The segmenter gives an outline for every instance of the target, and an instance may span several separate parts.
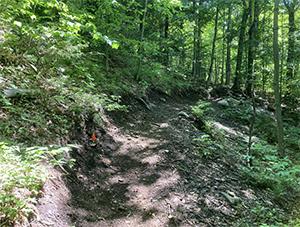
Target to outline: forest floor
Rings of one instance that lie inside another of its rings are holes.
[[[77,226],[88,227],[97,226],[101,227],[112,226],[118,227],[159,226],[239,226],[245,219],[249,226],[254,226],[255,220],[259,214],[252,212],[257,203],[263,203],[271,207],[276,208],[271,195],[265,190],[254,189],[246,183],[239,169],[240,165],[234,155],[222,154],[206,158],[200,157],[195,140],[204,133],[198,129],[193,121],[180,115],[182,111],[190,115],[192,106],[197,100],[192,101],[184,98],[173,98],[154,95],[150,102],[150,110],[137,102],[132,105],[128,113],[119,113],[106,117],[104,129],[95,129],[90,122],[79,136],[82,148],[72,153],[73,158],[77,160],[74,169],[68,171],[67,175],[57,170],[49,169],[52,176],[45,184],[43,197],[39,200],[37,219],[30,225],[35,226],[57,226],[62,227]],[[218,121],[217,125],[227,130],[229,139],[233,148],[243,132],[238,132],[235,127]],[[90,134],[95,130],[99,138],[96,145],[89,143]]]

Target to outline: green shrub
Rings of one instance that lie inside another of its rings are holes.
[[[271,206],[267,206],[264,204],[260,202],[255,202],[255,203],[251,209],[247,212],[245,217],[241,219],[240,218],[234,226],[253,227],[251,226],[268,227],[275,227],[284,226],[284,224],[280,221],[284,220],[284,216],[283,215],[282,210],[279,210]]]
[[[194,115],[198,118],[202,120],[208,119],[208,115],[209,111],[213,110],[212,109],[211,104],[210,102],[200,100],[196,105],[192,107],[192,111]]]
[[[278,156],[276,147],[265,143],[258,143],[253,146],[252,161],[252,167],[244,169],[251,183],[255,185],[267,188],[271,188],[277,196],[285,196],[289,192],[300,192],[300,183],[299,179],[300,173],[300,165],[295,164],[291,160],[286,157],[285,158],[281,158]]]
[[[223,113],[226,118],[239,123],[242,124],[249,124],[251,118],[253,113],[251,103],[248,101],[239,102],[241,103],[237,106],[236,101],[237,103],[237,101],[233,99],[229,99],[229,101],[234,100],[230,106],[225,106],[227,107],[223,108]]]
[[[26,148],[2,142],[0,142],[0,220],[1,226],[9,226],[15,223],[24,221],[34,213],[33,206],[36,202],[37,197],[39,196],[44,183],[47,177],[47,172],[41,164],[41,160],[47,160],[54,165],[59,165],[62,169],[64,164],[72,165],[75,160],[69,159],[67,154],[71,147],[59,147],[55,146],[47,147],[36,147]]]
[[[285,143],[287,147],[288,148],[292,150],[294,154],[298,154],[300,151],[300,128],[290,125],[285,125]]]
[[[11,225],[17,221],[29,216],[33,211],[30,207],[35,198],[39,193],[46,178],[46,171],[36,162],[39,160],[34,159],[30,161],[21,157],[18,153],[20,153],[20,148],[17,146],[10,146],[4,143],[0,143],[0,216],[0,222],[7,226]]]
[[[272,115],[265,113],[258,113],[256,119],[254,128],[255,132],[254,133],[258,135],[264,140],[268,141],[270,143],[274,143],[277,139],[276,132],[277,132],[275,119],[272,116]]]
[[[207,120],[205,129],[206,133],[201,133],[198,137],[194,139],[194,141],[197,146],[197,150],[201,157],[207,157],[205,158],[212,157],[218,155],[224,154],[226,153],[225,149],[226,143],[224,131],[216,127],[209,121],[208,122]]]
[[[206,134],[205,134],[193,140],[197,143],[197,150],[201,157],[206,157],[204,158],[212,157],[218,154],[222,154],[222,152],[224,149],[224,145],[213,138]]]

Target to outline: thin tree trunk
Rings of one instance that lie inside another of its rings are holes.
[[[252,145],[252,141],[254,130],[254,128],[257,116],[256,108],[255,95],[254,90],[253,88],[251,96],[252,108],[252,113],[250,125],[249,130],[248,148],[248,154],[247,156],[249,157],[247,161],[249,166],[251,165],[251,160],[249,158],[250,158]],[[255,86],[255,85],[256,84],[252,85]]]
[[[207,80],[208,85],[209,84],[212,83],[213,71],[213,67],[215,59],[216,40],[217,39],[218,27],[219,13],[219,9],[217,6],[216,13],[214,27],[214,34],[213,38],[211,54],[211,58],[209,70],[209,76]]]
[[[231,33],[232,15],[232,4],[230,4],[228,10],[228,18],[227,23],[226,38],[227,42],[226,49],[227,47],[226,54],[226,80],[225,84],[228,85],[230,84],[231,76],[231,45],[232,37]]]
[[[295,17],[295,11],[294,7],[290,6],[289,5],[288,10],[289,25],[288,40],[288,46],[287,65],[287,79],[290,80],[294,78],[295,72],[295,34],[296,30]]]
[[[214,76],[215,74],[214,80],[214,84],[217,85],[219,80],[219,70],[218,63],[219,65],[218,60],[219,59],[215,59],[215,65],[214,63],[215,69],[215,71]]]
[[[163,63],[166,66],[170,65],[169,64],[169,55],[168,42],[167,44],[169,33],[168,35],[169,31],[169,19],[170,18],[166,17],[164,23],[164,36],[165,42],[163,54],[163,60],[164,58]]]
[[[199,12],[198,11],[197,21],[197,25],[198,29],[197,30],[198,34],[197,35],[197,50],[196,57],[197,55],[196,62],[196,76],[201,79],[202,75],[201,69],[202,65],[201,56],[201,42],[202,38],[201,35],[200,18]],[[201,5],[198,5],[198,9],[200,6]]]
[[[262,90],[264,98],[266,94],[266,90],[265,88],[267,76],[266,73],[266,68],[265,70],[266,64],[266,56],[265,51],[262,55]],[[266,13],[264,13],[261,26],[262,30],[261,33],[264,34],[265,34],[266,15],[264,14]],[[265,44],[264,37],[262,37],[262,46],[263,50],[266,50],[266,46]]]
[[[201,70],[201,63],[202,65],[201,58],[201,36],[200,19],[199,10],[200,6],[200,2],[195,0],[193,0],[194,20],[195,24],[194,28],[193,47],[194,45],[193,52],[193,63],[192,72],[193,78],[198,78],[202,79]]]
[[[286,56],[285,55],[285,51],[284,44],[285,46],[284,38],[285,40],[284,27],[284,13],[281,13],[281,46],[280,50],[281,52],[281,56]],[[284,71],[284,58],[282,57],[280,59],[280,95],[282,98],[282,94],[283,80],[282,82]]]
[[[283,130],[283,126],[282,115],[281,104],[280,89],[279,85],[280,81],[280,67],[279,63],[280,59],[279,53],[278,32],[279,28],[278,24],[279,6],[279,0],[275,0],[274,6],[273,33],[273,43],[274,65],[274,82],[275,104],[275,112],[277,124],[277,131],[278,147],[278,151],[280,155],[280,156],[284,156],[284,149]]]
[[[140,70],[142,61],[143,49],[142,47],[144,39],[145,26],[146,18],[148,7],[148,0],[145,0],[144,5],[145,3],[144,10],[142,21],[140,25],[140,41],[138,53],[139,53],[139,57],[137,70],[135,78],[138,82],[140,78]]]
[[[249,7],[248,9],[247,4],[245,1],[243,2],[244,6],[241,24],[239,36],[238,49],[236,65],[236,69],[233,87],[232,86],[232,90],[236,92],[240,92],[241,88],[241,73],[243,56],[244,48],[244,42],[245,34],[247,23],[249,11]]]
[[[225,51],[226,35],[226,29],[225,24],[226,18],[225,20],[226,14],[224,10],[224,18],[222,32],[223,37],[222,42],[222,58],[221,75],[220,84],[222,85],[224,84],[225,70]]]
[[[194,18],[195,25],[194,26],[193,44],[193,55],[192,68],[192,72],[193,78],[195,78],[197,73],[196,70],[197,54],[198,50],[197,49],[197,36],[198,32],[197,31],[198,27],[197,27],[198,25],[197,20],[198,20],[196,4],[196,0],[193,0],[193,4]]]
[[[295,18],[296,12],[300,4],[298,0],[284,0],[283,2],[287,9],[288,13],[288,29],[289,27],[288,36],[287,61],[286,60],[287,67],[286,78],[288,82],[287,81],[287,86],[286,101],[290,107],[295,108],[297,107],[297,100],[296,100],[294,95],[292,95],[293,91],[296,89],[290,81],[294,81],[297,71],[296,40],[295,33],[296,35],[296,27]]]
[[[258,1],[256,0],[251,0],[249,1],[250,9],[250,17],[251,23],[249,31],[249,39],[248,56],[247,77],[245,93],[249,96],[251,96],[253,87],[254,80],[255,80],[254,64],[256,52],[257,40],[258,23],[259,11]]]

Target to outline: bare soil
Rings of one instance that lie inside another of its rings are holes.
[[[210,158],[200,158],[194,140],[201,132],[192,120],[178,115],[181,110],[190,115],[190,106],[196,102],[181,98],[175,99],[153,95],[150,104],[151,110],[147,110],[142,104],[131,102],[130,112],[113,114],[105,119],[105,127],[97,128],[92,121],[87,123],[86,127],[78,130],[77,137],[83,148],[72,152],[72,157],[77,160],[75,167],[67,175],[63,175],[57,170],[51,170],[52,178],[45,184],[44,195],[40,200],[38,207],[38,217],[31,225],[35,227],[48,226],[67,227],[71,226],[86,227],[130,227],[147,226],[151,227],[170,226],[237,226],[236,221],[249,215],[249,211],[257,201],[261,201],[272,206],[276,206],[267,192],[252,189],[244,180],[239,171],[239,166],[234,157],[227,157],[221,154]],[[97,143],[93,144],[88,140],[93,131],[97,132]],[[238,203],[230,202],[224,195],[232,195],[240,199]]]

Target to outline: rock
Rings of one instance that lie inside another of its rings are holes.
[[[240,105],[240,101],[236,99],[230,97],[228,98],[219,100],[217,103],[220,105],[228,107],[230,106],[231,107],[235,107]]]
[[[236,196],[234,192],[228,191],[227,192],[223,192],[219,193],[222,194],[225,198],[231,205],[235,205],[239,203],[240,201],[241,203],[241,199],[237,196]]]
[[[166,102],[168,101],[164,98],[160,98],[160,101],[165,102]]]
[[[178,114],[179,117],[183,117],[184,118],[189,119],[190,117],[186,112],[182,111],[181,110]]]
[[[230,97],[230,98],[227,99],[232,106],[236,106],[240,105],[240,101],[236,99]]]
[[[31,93],[31,91],[27,89],[12,88],[8,88],[3,91],[3,92],[5,96],[5,97],[9,98],[13,98],[18,96],[25,95]]]
[[[225,99],[223,99],[217,102],[219,105],[220,105],[228,107],[230,106],[229,102]]]
[[[191,116],[185,112],[184,111],[180,111],[178,114],[178,116],[186,119],[193,122],[194,126],[198,129],[202,131],[203,130],[204,130],[206,125],[205,123],[202,119],[192,116]]]

